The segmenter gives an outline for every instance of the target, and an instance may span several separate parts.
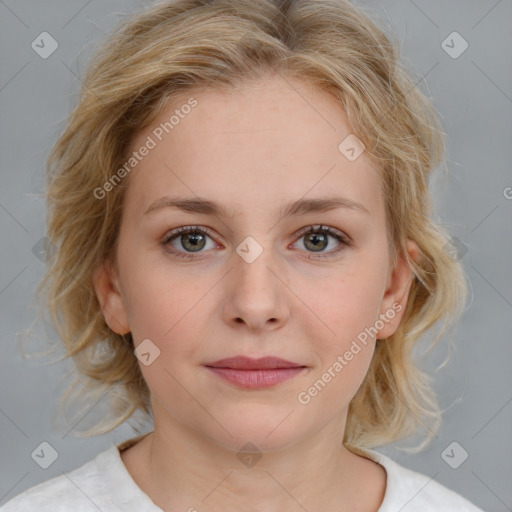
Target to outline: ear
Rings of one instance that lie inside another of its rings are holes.
[[[383,328],[378,331],[376,338],[381,339],[389,338],[397,329],[405,312],[409,293],[413,280],[414,276],[406,261],[405,257],[402,253],[398,260],[396,269],[389,276],[384,296],[382,301],[379,318],[385,319]],[[419,261],[421,252],[415,241],[407,240],[407,251],[410,257],[415,261]]]
[[[130,327],[128,321],[128,317],[123,299],[118,286],[119,280],[117,270],[110,260],[106,260],[95,272],[93,278],[93,285],[106,322],[111,329],[118,334],[122,335],[130,332]]]

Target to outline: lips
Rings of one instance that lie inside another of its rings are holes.
[[[211,372],[225,381],[240,388],[247,390],[256,390],[270,388],[291,379],[304,373],[307,367],[303,365],[276,357],[251,358],[244,356],[232,357],[205,364],[204,366]]]
[[[212,368],[219,368],[243,370],[266,370],[279,369],[300,368],[304,368],[305,365],[285,360],[278,357],[271,357],[253,358],[245,356],[237,356],[235,357],[222,359],[217,361],[205,364],[204,366]]]

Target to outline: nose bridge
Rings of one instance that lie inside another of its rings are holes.
[[[236,248],[236,271],[237,279],[256,287],[256,289],[261,287],[265,288],[275,280],[276,257],[273,253],[273,249],[270,236],[265,236],[261,235],[257,235],[258,239],[254,236],[247,236]]]
[[[274,253],[270,236],[257,235],[259,240],[254,236],[248,236],[235,248],[236,252],[234,256],[234,267],[231,273],[231,285],[229,307],[231,319],[242,319],[250,327],[263,326],[269,319],[283,320],[283,303],[285,288],[279,277],[280,267],[278,263],[278,259]]]

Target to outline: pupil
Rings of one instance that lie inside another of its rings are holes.
[[[200,238],[202,237],[202,233],[192,233],[194,234],[189,234],[185,235],[185,241],[190,244],[191,244],[192,248],[197,248],[201,249],[202,247]],[[186,244],[182,244],[185,246],[186,248]],[[203,241],[202,240],[204,246],[204,239]]]
[[[325,245],[321,246],[323,242],[325,244],[326,235],[320,234],[313,234],[309,237],[309,241],[313,243],[313,248],[316,250],[320,249],[325,248]]]

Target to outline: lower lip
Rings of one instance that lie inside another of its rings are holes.
[[[210,370],[222,378],[240,387],[248,389],[258,389],[267,388],[290,379],[296,376],[307,368],[303,367],[288,368],[259,370],[244,370],[225,368],[206,367]]]

